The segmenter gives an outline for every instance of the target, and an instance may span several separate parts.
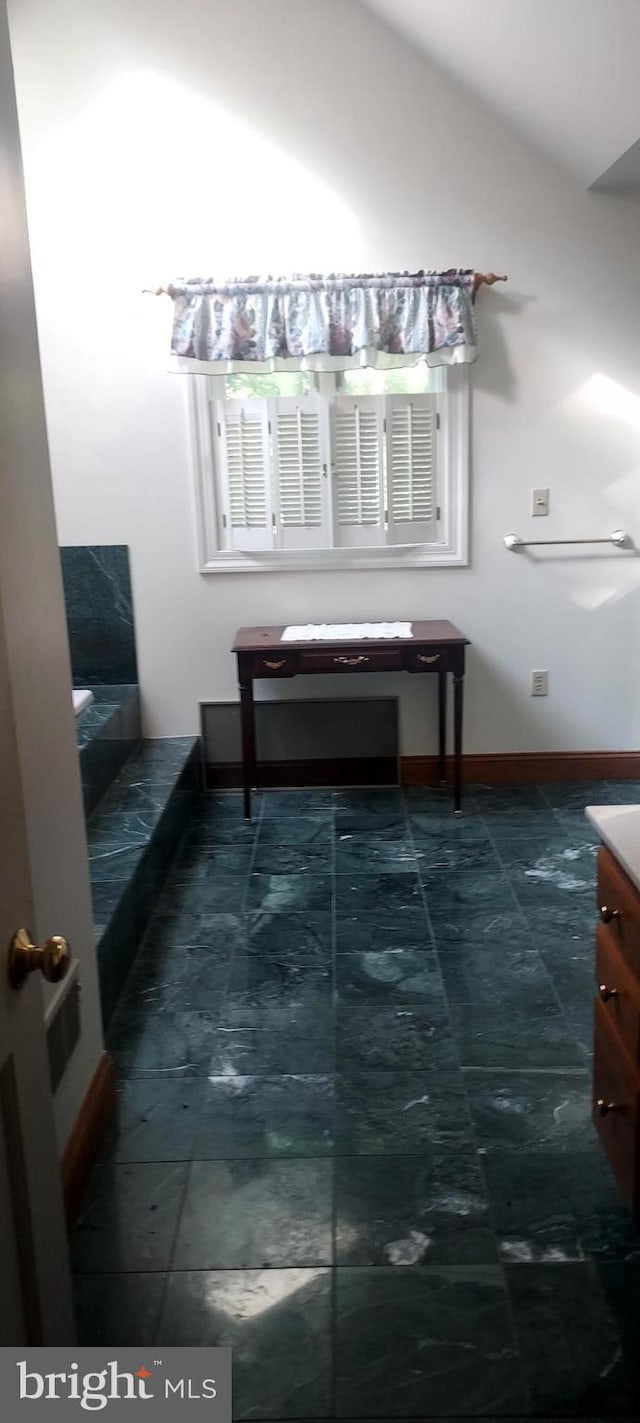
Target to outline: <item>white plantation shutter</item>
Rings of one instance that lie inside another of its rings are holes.
[[[233,399],[217,403],[216,420],[218,442],[218,457],[215,462],[218,482],[218,500],[222,518],[222,542],[225,549],[253,551],[272,549],[274,545],[273,515],[270,474],[270,454],[267,403],[262,399],[246,400]]]
[[[436,459],[437,431],[437,404],[435,395],[415,395],[386,396],[386,457],[388,524],[388,543],[414,544],[436,541],[437,535]]]
[[[339,397],[332,404],[331,425],[335,546],[350,547],[379,545],[385,543],[384,494],[384,455],[383,403],[379,397]]]
[[[433,546],[432,553],[441,550],[438,500],[444,500],[445,529],[449,527],[452,494],[449,468],[459,446],[452,446],[449,394],[420,393],[356,396],[333,394],[329,376],[317,392],[291,397],[222,398],[223,382],[209,396],[207,430],[198,434],[204,453],[210,451],[201,503],[207,548],[240,554],[381,548],[386,545]],[[440,432],[438,410],[446,403],[446,419]]]
[[[273,458],[274,488],[274,505],[278,546],[285,549],[326,547],[330,545],[328,501],[326,409],[315,396],[276,399],[269,402]]]

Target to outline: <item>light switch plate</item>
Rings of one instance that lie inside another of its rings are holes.
[[[546,516],[549,512],[549,488],[540,488],[531,490],[531,516]]]

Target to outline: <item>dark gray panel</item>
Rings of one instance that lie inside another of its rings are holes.
[[[261,761],[270,762],[373,758],[380,757],[396,759],[398,754],[398,703],[396,698],[352,698],[256,702],[256,725],[258,756]],[[210,764],[232,764],[241,761],[239,705],[235,703],[207,703],[202,705],[202,715],[205,761]]]

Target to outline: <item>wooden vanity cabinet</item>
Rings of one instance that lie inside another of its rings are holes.
[[[599,918],[596,942],[596,991],[594,1025],[593,1119],[616,1179],[635,1214],[640,1217],[640,894],[607,848],[601,846],[598,856],[598,896]]]

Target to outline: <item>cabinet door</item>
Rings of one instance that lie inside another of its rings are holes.
[[[610,1027],[616,1032],[635,1067],[640,1070],[640,980],[633,974],[618,948],[610,928],[600,925],[597,932],[596,951],[596,973],[597,993]]]
[[[595,1039],[593,1097],[593,1119],[612,1169],[622,1192],[631,1206],[635,1209],[639,1194],[638,1159],[638,1128],[640,1093],[640,1080],[625,1052],[618,1037],[609,1024],[603,1003],[596,999],[595,1008]]]
[[[598,857],[598,903],[601,922],[608,928],[617,947],[631,970],[640,982],[640,895],[607,848],[601,847]]]

